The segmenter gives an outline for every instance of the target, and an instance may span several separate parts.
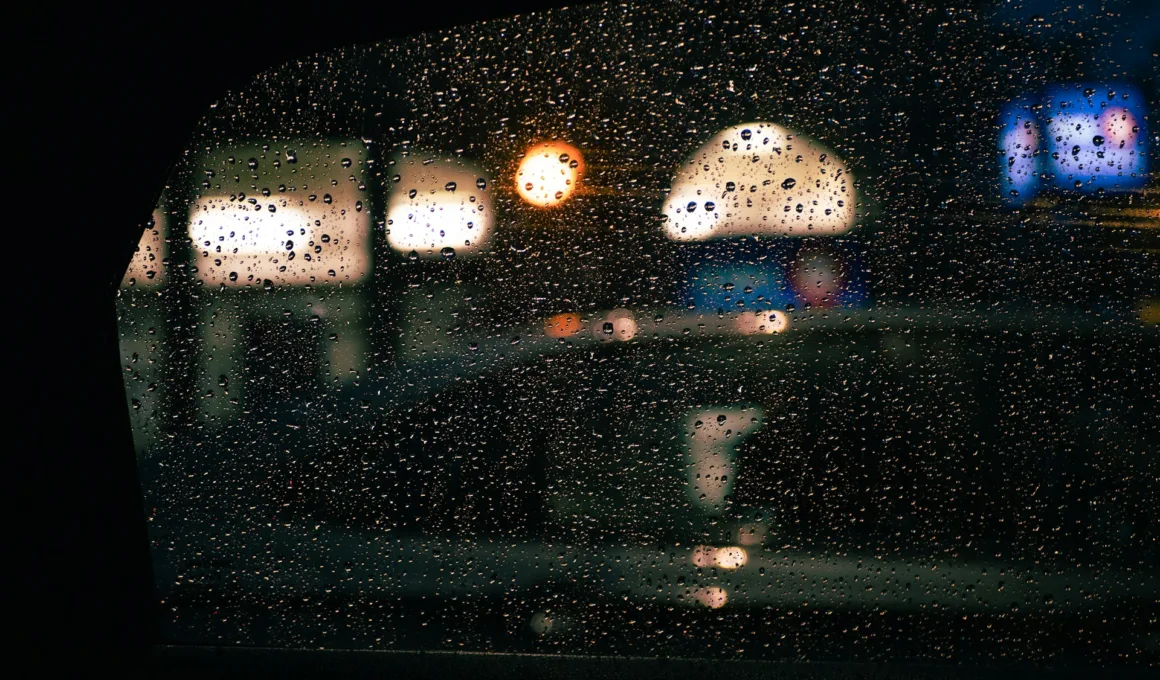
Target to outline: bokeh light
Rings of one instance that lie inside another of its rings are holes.
[[[530,148],[521,162],[516,173],[516,187],[521,198],[533,206],[549,208],[562,204],[574,194],[583,175],[584,169],[584,161],[581,152],[572,145],[557,141],[539,143]]]

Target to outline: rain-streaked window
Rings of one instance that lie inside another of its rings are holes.
[[[259,75],[208,111],[181,158],[124,277],[118,301],[121,359],[131,412],[165,641],[182,644],[828,660],[1140,665],[1159,663],[1160,472],[1160,210],[1157,45],[1147,7],[972,2],[957,8],[822,2],[593,5],[538,13],[317,55]]]

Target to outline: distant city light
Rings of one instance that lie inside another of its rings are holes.
[[[476,252],[489,241],[493,223],[493,206],[485,175],[478,166],[459,160],[433,159],[411,152],[406,157],[398,156],[392,160],[390,169],[398,179],[391,186],[387,209],[388,228],[387,239],[393,250],[406,253],[413,251],[424,257],[451,257]]]
[[[1149,325],[1156,325],[1160,324],[1160,298],[1146,298],[1139,301],[1137,308],[1139,317],[1144,324]]]
[[[707,568],[715,566],[716,562],[716,549],[711,546],[700,545],[694,548],[689,559],[694,566],[702,568]]]
[[[1001,160],[1000,160],[1005,192],[1004,198],[1012,202],[1020,202],[1033,195],[1039,184],[1038,156],[1041,149],[1042,135],[1038,121],[1030,112],[1029,106],[1025,102],[1007,108],[1002,116],[1000,140]]]
[[[765,526],[761,524],[748,524],[742,526],[738,531],[738,543],[745,546],[759,545],[764,540],[767,530]]]
[[[517,190],[522,199],[532,205],[539,207],[554,207],[568,200],[576,191],[585,169],[582,153],[572,145],[557,141],[538,143],[527,151],[517,170],[515,181]]]
[[[663,207],[665,233],[671,240],[694,241],[737,235],[776,234],[799,236],[841,233],[851,228],[855,220],[855,191],[850,173],[835,153],[816,142],[773,123],[755,122],[732,127],[720,132],[703,145],[679,168]]]
[[[1144,99],[1136,89],[1121,85],[1104,85],[1074,84],[1051,88],[1047,93],[1043,112],[1051,151],[1052,169],[1057,187],[1084,191],[1133,189],[1145,185],[1147,166],[1147,139],[1141,128],[1144,118]]]
[[[817,248],[803,248],[796,256],[791,264],[789,278],[792,286],[802,300],[813,307],[822,308],[833,307],[839,305],[839,297],[845,286],[845,276],[843,264],[835,254]]]
[[[761,244],[759,255],[748,254],[742,259],[729,249],[726,242],[698,246],[697,256],[687,271],[678,302],[699,312],[733,311],[740,314],[735,321],[735,329],[742,334],[782,332],[791,319],[770,312],[808,305],[812,308],[865,308],[870,302],[869,280],[862,263],[859,244],[847,240],[823,239],[781,239]]]

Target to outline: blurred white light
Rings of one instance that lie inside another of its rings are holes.
[[[423,257],[440,257],[469,254],[477,251],[488,242],[493,224],[491,195],[483,172],[475,165],[459,160],[432,160],[413,153],[405,157],[396,157],[393,169],[400,179],[392,186],[387,208],[388,226],[387,240],[392,248],[401,252],[416,252]]]
[[[260,284],[267,280],[277,285],[346,284],[359,282],[369,273],[370,213],[363,205],[365,198],[350,167],[361,153],[358,145],[341,144],[304,146],[295,152],[245,147],[223,151],[205,161],[207,175],[219,172],[227,178],[220,187],[199,197],[190,209],[188,231],[195,253],[198,278],[211,285],[242,286]],[[248,171],[246,183],[229,182],[229,175],[239,176]],[[250,157],[245,164],[236,161]]]
[[[846,231],[854,225],[855,192],[852,178],[842,161],[820,144],[772,123],[754,122],[729,128],[719,133],[700,148],[679,169],[663,207],[666,235],[673,240],[692,241],[736,235],[773,234],[800,235],[834,234]]]
[[[718,567],[725,569],[735,569],[745,565],[748,559],[747,553],[743,548],[734,546],[718,548],[715,552],[715,562]]]

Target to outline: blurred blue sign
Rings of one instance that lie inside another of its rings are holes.
[[[1042,190],[1050,188],[1071,192],[1115,192],[1139,189],[1147,183],[1149,161],[1145,100],[1136,88],[1122,84],[1100,85],[1079,83],[1049,87],[1039,104],[1028,98],[1011,103],[1001,114],[999,137],[1001,188],[1004,199],[1016,203],[1025,202]]]
[[[869,288],[859,246],[851,241],[827,240],[823,242],[786,240],[764,245],[758,254],[749,249],[741,256],[728,246],[717,247],[707,245],[698,250],[690,266],[681,295],[681,303],[703,312],[728,311],[783,310],[792,305],[797,308],[866,308],[870,301]]]

